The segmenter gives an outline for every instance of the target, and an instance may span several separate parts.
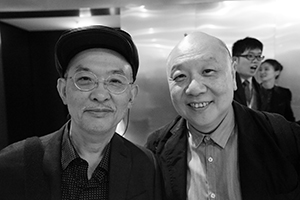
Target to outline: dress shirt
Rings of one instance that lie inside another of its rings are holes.
[[[235,125],[233,109],[231,108],[228,113],[219,126],[214,132],[208,135],[202,134],[190,125],[188,123],[189,133],[188,143],[189,145],[187,159],[188,168],[187,181],[187,200],[204,200],[208,199],[231,200],[241,200],[241,194],[239,178],[239,174],[237,148],[237,129]]]
[[[62,174],[62,200],[78,200],[82,199],[87,200],[94,200],[99,199],[104,200],[108,200],[108,171],[109,163],[110,147],[110,143],[105,147],[103,157],[93,173],[91,178],[88,180],[87,174],[88,166],[88,162],[81,158],[76,151],[70,139],[68,128],[66,128],[63,138],[62,149],[62,153],[61,162],[63,171]]]

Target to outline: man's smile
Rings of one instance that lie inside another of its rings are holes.
[[[193,102],[195,103],[189,103],[188,105],[193,108],[197,109],[200,108],[204,108],[208,106],[211,102],[209,101],[204,101],[206,102],[201,102],[197,103]]]

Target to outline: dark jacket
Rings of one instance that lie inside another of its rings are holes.
[[[300,127],[295,123],[291,123],[285,120],[282,116],[273,114],[266,114],[250,109],[235,102],[233,104],[236,124],[238,128],[238,154],[241,192],[243,200],[275,200],[294,199],[300,200],[300,194],[299,173],[300,167],[299,163],[300,141]],[[149,136],[146,146],[156,154],[163,173],[167,200],[186,200],[187,164],[187,139],[188,131],[186,126],[186,122],[182,117],[177,117],[173,122],[156,131]],[[275,126],[272,127],[269,118],[271,119]],[[268,119],[265,115],[269,115]]]
[[[247,106],[246,98],[245,93],[245,91],[241,81],[241,79],[238,73],[236,73],[236,79],[237,89],[238,90],[234,91],[234,100],[238,102],[243,105]],[[255,91],[257,95],[256,94],[257,109],[255,110],[260,110],[261,101],[260,96],[260,86],[258,82],[256,81],[254,77],[252,79],[252,87]]]
[[[61,176],[62,172],[61,165],[61,147],[62,137],[65,126],[58,131],[40,138],[31,138],[11,145],[0,152],[0,199],[7,200],[33,199],[40,200],[44,200],[48,199],[57,200],[61,199]],[[123,200],[127,199],[142,200],[152,200],[161,199],[161,187],[159,177],[160,173],[156,171],[154,155],[149,150],[138,147],[116,133],[111,140],[111,151],[109,167],[109,200]]]
[[[262,105],[261,110],[279,114],[283,116],[288,120],[291,121],[295,121],[295,120],[291,106],[292,94],[290,90],[286,88],[278,86],[274,86],[271,91],[272,91],[272,95],[270,100],[268,102],[268,99],[264,98],[264,91],[266,91],[267,90],[261,87],[261,93],[262,101],[268,103],[268,105],[267,107],[263,106]]]

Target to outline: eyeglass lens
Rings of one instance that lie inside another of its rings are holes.
[[[97,86],[99,82],[98,77],[94,74],[90,72],[79,72],[75,74],[73,79],[76,86],[79,90],[85,91],[89,91],[97,87]],[[125,76],[117,74],[113,74],[103,81],[104,87],[109,91],[112,93],[120,93],[124,92],[129,84],[128,80]]]
[[[263,60],[264,58],[264,56],[251,54],[248,54],[244,56],[249,60],[253,61],[255,58],[259,61]]]

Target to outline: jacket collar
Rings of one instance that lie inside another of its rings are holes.
[[[130,176],[129,178],[130,173],[129,173],[131,166],[131,161],[130,152],[127,147],[124,143],[123,139],[119,135],[115,133],[111,141],[111,151],[109,169],[109,196],[111,200],[122,200],[126,196],[127,186]],[[57,200],[61,199],[61,175],[62,171],[61,164],[61,146],[63,134],[68,124],[67,122],[60,130],[53,133],[42,138],[42,142],[44,145],[45,150],[44,154],[43,165],[44,171],[50,183],[51,197],[52,200]]]
[[[125,145],[123,140],[120,135],[119,135],[115,133],[111,141],[111,153],[110,157],[109,174],[109,199],[114,200],[121,200],[125,198],[126,196],[128,181],[130,180],[131,160],[131,155],[129,150],[127,146]]]
[[[62,138],[65,128],[67,125],[66,123],[61,129],[53,133],[42,138],[42,143],[46,144],[45,145],[44,149],[45,148],[43,164],[44,171],[46,175],[49,180],[50,185],[51,197],[52,200],[60,200],[61,198],[61,175],[62,171],[61,166],[61,148]]]
[[[186,122],[187,121],[180,117],[176,124],[172,127],[170,131],[172,135],[165,145],[162,151],[160,152],[162,161],[166,164],[165,169],[163,169],[165,178],[166,181],[170,181],[165,185],[171,188],[166,188],[166,191],[171,191],[172,193],[173,199],[186,199],[186,186],[187,182],[186,178],[187,166],[186,162],[187,158],[187,148],[186,150],[187,142],[187,137],[188,131],[186,127]],[[158,147],[158,151],[160,151],[160,147]]]

